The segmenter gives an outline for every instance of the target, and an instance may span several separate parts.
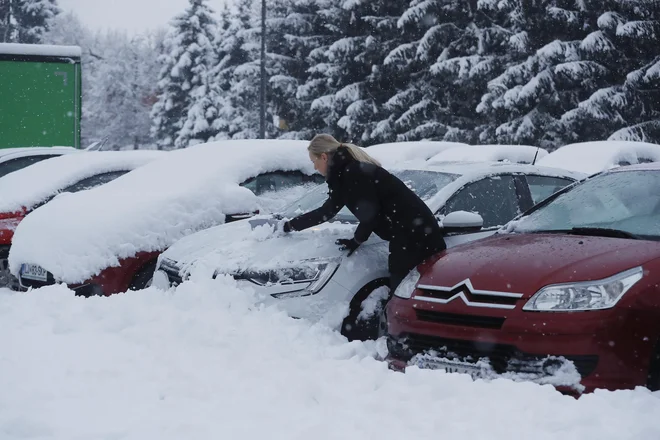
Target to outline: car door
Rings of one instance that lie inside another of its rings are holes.
[[[453,194],[447,201],[444,207],[439,210],[438,214],[445,215],[457,211],[465,211],[479,214],[483,219],[483,226],[481,230],[476,232],[449,234],[445,238],[448,248],[492,235],[501,226],[505,224],[521,212],[521,200],[522,196],[519,192],[513,175],[506,174],[504,175],[492,175],[467,184]]]

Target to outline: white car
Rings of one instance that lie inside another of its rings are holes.
[[[6,175],[46,159],[57,157],[65,154],[78,153],[82,151],[71,147],[20,147],[18,148],[12,148],[0,149],[0,178]]]
[[[379,302],[378,298],[389,293],[388,284],[387,258],[389,245],[374,234],[350,258],[337,248],[335,239],[352,237],[357,219],[344,207],[333,221],[302,231],[285,234],[273,232],[273,228],[267,225],[252,227],[254,219],[215,227],[193,234],[178,241],[160,256],[152,284],[164,290],[194,277],[214,277],[224,274],[232,276],[242,285],[252,287],[266,304],[276,304],[293,317],[326,322],[351,338],[375,337],[377,333],[377,319],[363,320]],[[565,186],[586,176],[580,173],[529,165],[500,163],[464,163],[433,165],[418,162],[390,170],[416,191],[438,217],[446,231],[446,244],[450,247],[490,235],[518,214]],[[321,185],[308,193],[280,214],[280,218],[290,218],[321,206],[327,196],[327,185]]]

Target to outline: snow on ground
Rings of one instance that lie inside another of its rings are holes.
[[[467,376],[412,368],[405,374],[389,371],[384,363],[374,359],[380,344],[349,342],[322,326],[288,318],[274,308],[257,307],[250,292],[237,290],[233,280],[221,279],[185,283],[169,293],[153,289],[105,298],[77,299],[64,286],[53,286],[25,293],[0,292],[0,438],[6,440],[38,439],[61,440],[103,439],[146,440],[234,438],[239,439],[447,439],[493,440],[528,439],[594,440],[660,439],[660,394],[643,390],[593,393],[577,400],[560,394],[551,387],[500,379],[491,382],[473,381]]]
[[[642,142],[622,141],[597,141],[571,144],[561,147],[538,161],[539,165],[561,168],[591,174],[619,166],[644,162],[655,162],[660,161],[660,145]]]

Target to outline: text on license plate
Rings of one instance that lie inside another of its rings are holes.
[[[447,360],[431,356],[421,356],[417,358],[416,364],[419,368],[428,369],[442,369],[449,373],[469,374],[474,378],[481,377],[484,372],[481,367],[464,362]]]
[[[39,265],[31,264],[23,264],[21,268],[21,277],[23,278],[40,281],[47,282],[47,271]]]

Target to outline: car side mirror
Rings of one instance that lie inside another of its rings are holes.
[[[456,211],[448,214],[441,220],[441,225],[445,233],[461,233],[476,232],[482,229],[483,223],[483,218],[478,214],[465,211]]]

